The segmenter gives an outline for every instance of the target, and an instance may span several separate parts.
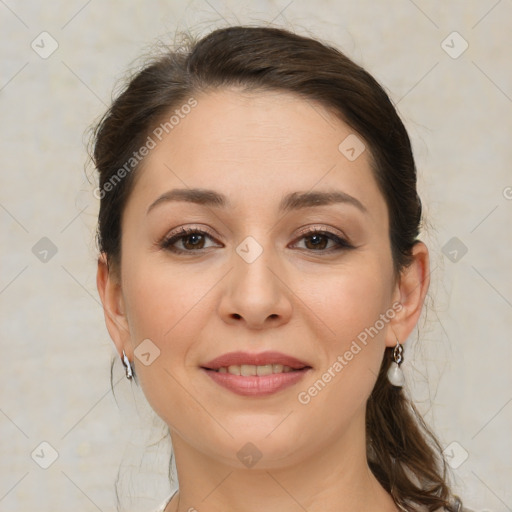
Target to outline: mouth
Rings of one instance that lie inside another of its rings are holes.
[[[310,366],[306,366],[299,368],[293,368],[287,365],[280,364],[257,365],[248,365],[250,364],[237,365],[223,366],[216,369],[203,367],[203,369],[213,371],[219,373],[228,373],[232,375],[237,375],[245,377],[256,376],[262,376],[300,371],[306,369],[311,368]]]
[[[303,378],[308,371],[313,367],[291,356],[275,352],[268,352],[257,354],[252,354],[244,352],[233,352],[221,356],[200,367],[215,383],[237,394],[247,396],[262,396],[271,394],[293,385]]]
[[[237,375],[251,376],[252,375],[267,375],[273,373],[280,373],[311,368],[307,363],[289,355],[273,351],[268,351],[260,353],[252,353],[239,351],[224,354],[200,366],[207,370],[212,370],[223,373],[231,373]]]

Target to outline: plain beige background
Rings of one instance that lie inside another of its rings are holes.
[[[114,86],[134,60],[160,37],[172,42],[176,28],[200,35],[225,24],[271,22],[336,44],[383,83],[402,116],[413,142],[427,224],[422,236],[431,249],[432,283],[424,317],[405,348],[407,387],[439,437],[453,471],[456,489],[474,510],[512,511],[512,342],[512,244],[510,227],[512,214],[512,78],[510,61],[512,8],[511,0],[451,1],[317,1],[293,0],[224,2],[215,0],[171,1],[120,1],[80,0],[47,2],[0,0],[0,109],[2,152],[0,199],[1,252],[0,281],[0,449],[0,511],[56,510],[107,511],[115,510],[114,482],[121,463],[123,487],[134,495],[130,510],[153,510],[169,492],[165,471],[167,453],[163,445],[145,451],[145,444],[159,437],[159,421],[151,431],[151,415],[116,363],[113,375],[119,409],[110,390],[110,360],[113,352],[96,289],[96,251],[94,235],[98,203],[92,192],[96,184],[86,178],[85,130],[106,109]]]

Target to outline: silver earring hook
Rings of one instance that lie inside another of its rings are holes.
[[[394,348],[393,353],[393,357],[395,362],[399,365],[400,365],[403,360],[403,347],[399,342],[398,338],[396,338],[397,344]]]
[[[133,375],[133,371],[132,366],[124,350],[122,352],[122,361],[126,371],[126,378],[128,379],[132,379]]]

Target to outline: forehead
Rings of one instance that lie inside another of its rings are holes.
[[[367,148],[356,158],[350,160],[343,151],[345,140],[360,142],[361,146],[355,147],[360,152],[363,142],[351,128],[318,103],[290,93],[261,91],[243,91],[229,89],[193,95],[197,105],[183,110],[180,116],[174,115],[173,122],[165,124],[180,107],[175,107],[151,135],[156,145],[145,158],[137,176],[134,192],[140,200],[146,204],[164,191],[173,188],[197,187],[222,190],[226,195],[235,195],[243,199],[255,201],[279,200],[285,192],[338,188],[379,209],[376,215],[382,217],[384,204],[370,168],[371,156]]]

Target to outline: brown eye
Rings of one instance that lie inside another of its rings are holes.
[[[194,233],[181,238],[183,239],[182,243],[186,249],[199,249],[203,248],[205,240],[203,235],[198,233]]]
[[[310,249],[316,250],[321,249],[325,249],[329,241],[329,240],[325,235],[321,234],[316,234],[305,237],[306,243],[307,248]],[[308,243],[309,241],[309,245],[308,247]]]
[[[207,248],[212,247],[212,245],[206,246],[207,239],[214,240],[213,237],[206,232],[198,229],[181,228],[177,234],[174,234],[164,239],[160,245],[162,249],[177,253],[191,253],[200,251]]]
[[[304,245],[306,250],[320,252],[327,252],[336,251],[344,249],[354,248],[347,240],[331,232],[323,230],[311,229],[309,231],[303,232],[301,238],[299,238],[297,243],[304,240]]]

